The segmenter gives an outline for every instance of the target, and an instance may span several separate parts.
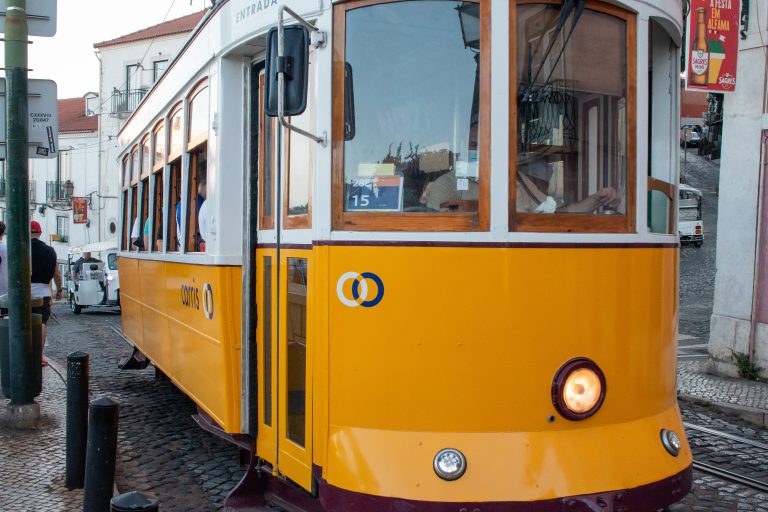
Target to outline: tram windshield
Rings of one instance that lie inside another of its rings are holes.
[[[472,2],[454,2],[428,0],[387,3],[349,11],[346,20],[346,60],[354,79],[354,132],[349,133],[344,145],[345,211],[411,212],[478,211],[478,126],[480,39],[479,4]]]
[[[614,16],[589,9],[583,10],[583,2],[566,2],[564,6],[548,4],[520,4],[517,8],[517,36],[518,138],[516,211],[531,213],[580,213],[627,214],[627,160],[628,113],[627,32],[626,22]]]

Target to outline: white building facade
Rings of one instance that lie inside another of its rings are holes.
[[[725,95],[719,197],[716,282],[709,345],[711,368],[717,373],[734,377],[739,375],[735,354],[744,354],[750,358],[753,364],[763,368],[762,377],[768,377],[768,223],[766,167],[768,163],[768,89],[766,85],[766,53],[768,49],[768,25],[758,21],[768,19],[768,0],[750,2],[749,23],[746,39],[740,41],[738,60],[738,79],[736,91]]]
[[[99,240],[118,240],[119,185],[118,142],[116,136],[128,118],[154,83],[158,81],[186,42],[191,32],[203,16],[203,11],[163,23],[136,32],[94,45],[100,62],[100,93],[98,147],[101,157],[99,162],[100,196],[103,205],[102,220],[99,230]]]
[[[61,263],[66,262],[70,247],[98,241],[99,191],[98,118],[87,113],[87,105],[96,103],[98,99],[95,93],[89,93],[83,97],[58,100],[59,129],[58,150],[54,159],[29,159],[30,220],[39,222],[43,230],[43,240],[54,248]],[[72,197],[85,197],[87,213],[82,223],[75,223],[72,210]],[[3,178],[0,188],[0,218],[6,222],[6,176],[3,168]]]

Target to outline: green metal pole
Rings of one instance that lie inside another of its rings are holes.
[[[34,397],[33,374],[33,364],[42,364],[32,359],[31,286],[29,196],[28,145],[27,46],[28,32],[26,16],[26,0],[7,0],[5,38],[7,137],[8,224],[7,231],[9,308],[9,331],[11,374],[11,404],[32,404]]]

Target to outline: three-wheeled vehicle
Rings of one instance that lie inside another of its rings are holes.
[[[678,230],[681,243],[693,243],[694,246],[699,247],[703,244],[702,195],[699,190],[684,184],[680,184],[679,191],[679,219]]]
[[[80,314],[83,308],[110,308],[119,307],[119,284],[117,250],[116,241],[104,241],[71,248],[68,257],[67,287],[70,306],[74,314]],[[85,261],[76,269],[78,259],[89,253],[94,261]]]

